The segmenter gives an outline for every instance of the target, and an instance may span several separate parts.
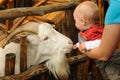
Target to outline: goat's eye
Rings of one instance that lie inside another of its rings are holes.
[[[48,40],[48,39],[47,35],[44,39],[44,40]]]

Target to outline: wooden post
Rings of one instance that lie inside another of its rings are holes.
[[[104,1],[102,0],[98,0],[98,4],[100,11],[99,10],[100,14],[99,12],[100,16],[100,22],[99,22],[101,26],[105,27],[104,26]]]
[[[47,67],[43,64],[39,65],[37,65],[33,66],[26,71],[20,74],[13,75],[9,76],[6,76],[0,77],[0,80],[27,80],[34,76],[45,73],[48,71]],[[81,64],[82,63],[86,60],[86,56],[83,54],[75,56],[73,56],[68,58],[68,61],[70,65],[73,64],[77,64],[77,63]],[[79,79],[75,79],[73,80],[77,80]],[[40,80],[42,80],[41,78]],[[73,74],[72,73],[72,75],[73,75]],[[53,80],[53,79],[52,78],[52,80]],[[71,79],[70,78],[70,80],[71,80]]]
[[[74,22],[75,24],[73,17],[73,10],[75,9],[72,9],[70,10],[65,11],[65,15],[64,19],[60,28],[62,28],[61,31],[62,33],[70,38],[71,38],[71,40],[75,43],[79,42],[78,41],[77,37],[78,33],[77,27],[76,29]],[[80,67],[79,63],[78,65],[76,64],[73,65],[71,65],[71,70],[70,70],[72,74],[71,76],[70,74],[70,78],[75,78],[75,80],[78,80],[79,78],[79,76],[77,76],[81,74],[77,73],[81,71],[79,71],[80,69],[79,65]],[[73,50],[71,54],[67,54],[68,57],[70,57],[74,55],[78,55],[77,54],[76,50]]]
[[[13,20],[15,19],[12,18],[10,19],[6,19],[6,26],[7,32],[10,28],[11,29],[12,24],[13,26]],[[15,8],[14,7],[14,0],[9,0],[8,2],[8,6],[7,9]]]
[[[32,0],[16,0],[14,1],[15,7],[31,7],[32,5]]]
[[[90,59],[88,57],[87,60],[83,63],[82,68],[82,80],[87,80],[88,78],[88,74],[89,70],[88,70],[90,66]]]
[[[20,72],[23,72],[27,70],[27,39],[25,35],[23,34],[21,35],[20,44],[21,45],[20,52]]]
[[[15,57],[16,57],[14,53],[9,53],[6,55],[5,64],[5,73],[6,77],[8,75],[13,75],[14,74],[15,64]]]

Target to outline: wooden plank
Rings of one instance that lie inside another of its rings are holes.
[[[13,53],[9,53],[6,55],[5,66],[5,74],[6,76],[11,75],[13,75],[15,70],[15,61],[16,55]]]
[[[66,10],[74,8],[77,4],[78,4],[79,0],[72,0],[74,1],[64,3],[59,5],[53,6],[49,5],[45,6],[35,7],[19,8],[15,8],[11,9],[3,10],[0,11],[0,19],[13,18],[15,18],[25,16],[30,16],[34,15],[39,16],[37,15],[41,16],[39,15],[46,15],[44,14],[56,11]]]
[[[47,70],[48,72],[48,70],[44,64],[40,64],[42,65],[37,65],[32,67],[26,71],[20,74],[17,74],[9,76],[0,77],[0,80],[26,80],[32,77],[32,76],[45,73]],[[77,63],[81,64],[82,62],[86,60],[86,56],[84,55],[76,55],[78,56],[69,57],[68,60],[69,64],[73,64]]]
[[[23,72],[27,70],[27,39],[25,35],[23,34],[21,35],[20,44],[21,45],[20,52],[20,72]]]
[[[98,6],[100,10],[99,12],[100,16],[100,22],[99,22],[101,26],[105,27],[104,26],[104,1],[102,0],[98,0]]]

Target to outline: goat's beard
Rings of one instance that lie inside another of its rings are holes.
[[[54,78],[58,78],[56,79],[60,78],[62,80],[63,80],[67,79],[70,72],[69,71],[69,65],[65,54],[63,53],[58,53],[60,54],[56,54],[49,59],[46,63],[47,68],[51,71],[50,72],[56,77]]]

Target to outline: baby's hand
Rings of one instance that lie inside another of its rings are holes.
[[[79,48],[79,44],[80,45],[78,41],[74,46],[73,44],[73,49],[75,49]]]
[[[73,47],[73,49],[77,49],[78,48],[82,49],[86,49],[85,44],[84,42],[77,42]]]
[[[80,52],[85,53],[86,51],[85,42],[77,42],[73,47],[73,49],[77,49],[78,48]]]
[[[86,49],[85,42],[80,42],[79,50],[80,49],[81,50]]]
[[[80,42],[79,51],[82,53],[86,53],[87,50],[86,49],[85,42]]]

